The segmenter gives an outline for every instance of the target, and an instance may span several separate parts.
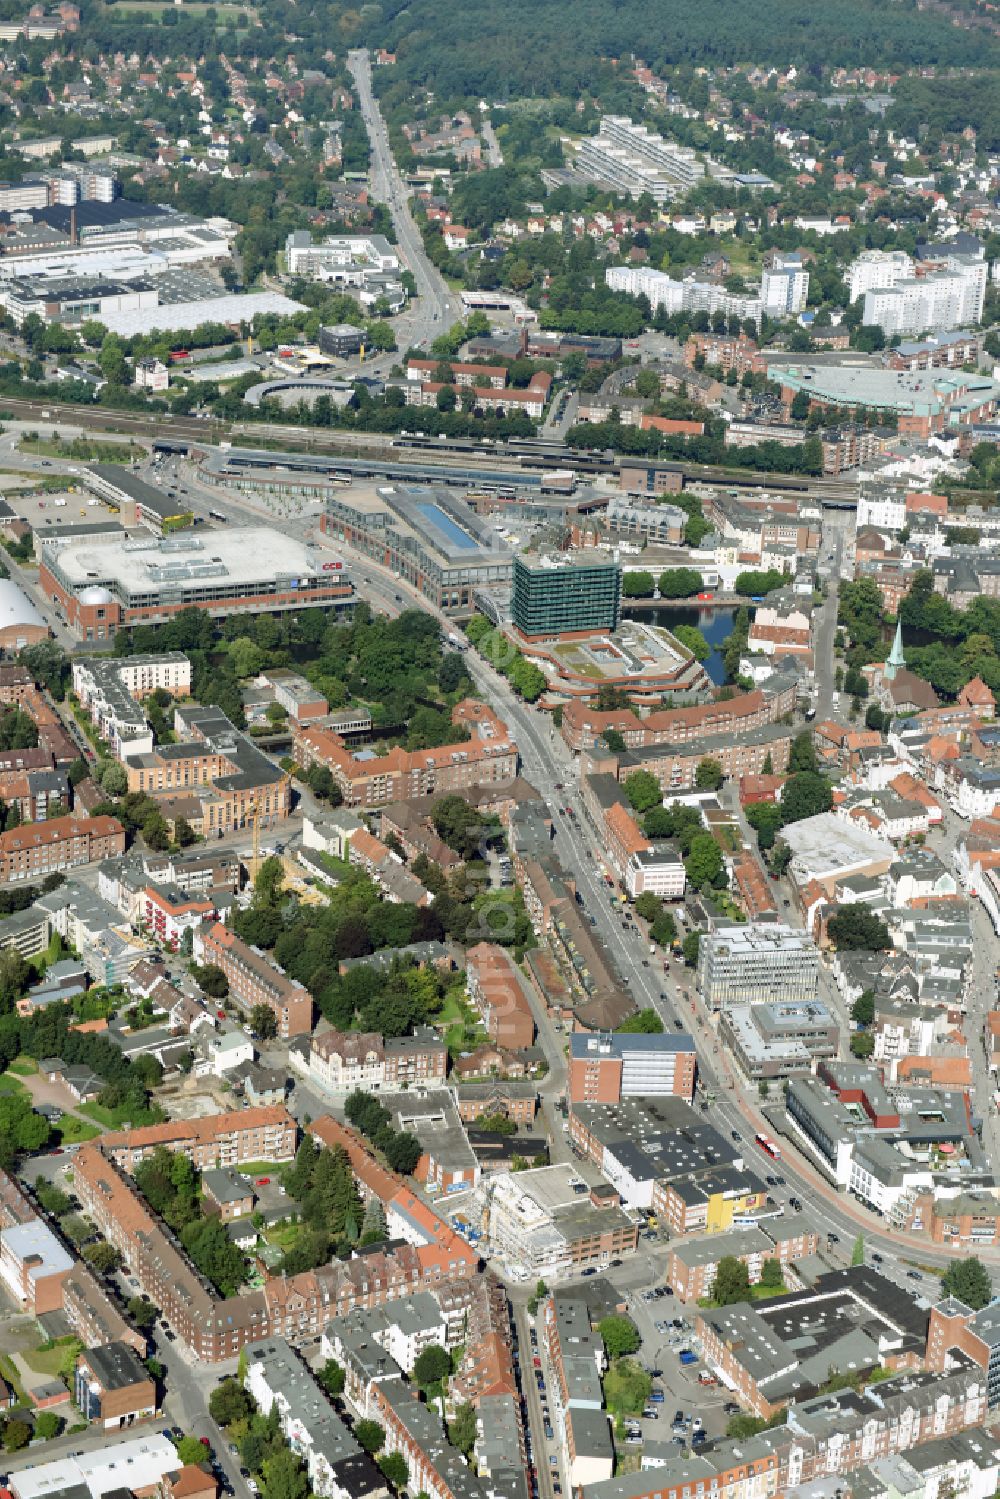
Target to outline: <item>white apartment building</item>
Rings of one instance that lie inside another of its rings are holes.
[[[762,271],[761,300],[763,313],[773,318],[796,316],[804,310],[807,304],[809,285],[809,272],[804,268],[800,256],[796,253],[785,256],[775,256],[772,265]]]
[[[819,969],[819,953],[815,944],[805,931],[787,926],[752,923],[739,927],[722,927],[701,937],[698,967],[698,983],[705,1003],[716,1009],[727,1009],[733,1005],[779,1000],[786,1002],[810,1001],[816,998]]]
[[[849,299],[852,303],[872,290],[894,287],[901,280],[912,277],[914,266],[912,259],[906,252],[899,250],[888,251],[869,250],[862,253],[850,266],[845,278],[849,289]]]
[[[869,527],[882,531],[900,531],[906,524],[906,491],[877,487],[866,488],[862,486],[858,496],[857,509],[857,532]]]
[[[635,198],[647,192],[658,205],[695,185],[705,174],[705,167],[692,150],[669,141],[624,116],[604,115],[602,119],[598,135],[581,141],[577,147],[576,167],[579,172],[593,180],[608,183]]]
[[[400,267],[398,252],[382,235],[331,236],[315,244],[307,231],[296,231],[287,236],[285,250],[288,274],[316,275],[336,271],[347,272],[354,269],[361,273],[377,271],[397,271]]]
[[[141,706],[141,700],[157,690],[165,690],[175,697],[189,697],[191,685],[191,667],[189,659],[180,652],[167,652],[159,655],[143,655],[126,658],[87,658],[73,663],[73,689],[101,737],[107,741],[115,757],[121,761],[131,755],[153,753],[153,735]]]
[[[679,282],[663,272],[644,267],[619,266],[608,268],[604,275],[609,289],[625,292],[633,296],[646,295],[654,312],[662,308],[669,314],[682,311],[704,311],[710,315],[718,312],[754,323],[759,327],[762,309],[761,296],[749,296],[730,293],[714,283],[700,282],[691,277]]]
[[[863,319],[865,323],[881,327],[888,336],[941,332],[978,323],[982,316],[988,273],[988,263],[966,257],[948,257],[946,269],[899,281],[892,287],[873,289],[865,293]]]

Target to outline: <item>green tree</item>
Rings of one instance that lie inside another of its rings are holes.
[[[265,1459],[262,1470],[263,1476],[262,1492],[265,1499],[305,1499],[309,1492],[308,1479],[302,1460],[288,1448],[280,1446]]]
[[[781,788],[781,811],[785,823],[800,821],[830,810],[832,803],[832,787],[825,777],[813,771],[802,771],[789,777]]]
[[[654,893],[647,891],[643,891],[636,898],[634,905],[635,913],[644,920],[651,923],[657,919],[663,912],[663,903]]]
[[[851,1018],[857,1025],[865,1027],[870,1026],[874,1021],[875,998],[874,990],[870,989],[864,991],[854,1002],[851,1008]]]
[[[466,1401],[457,1407],[453,1417],[448,1426],[448,1434],[453,1446],[467,1458],[471,1457],[477,1434],[477,1419],[475,1407]]]
[[[831,940],[839,950],[884,951],[890,947],[890,935],[885,922],[863,903],[856,902],[842,905],[828,923],[828,932]]]
[[[850,1037],[850,1049],[852,1056],[860,1060],[867,1060],[874,1054],[875,1044],[875,1037],[869,1032],[857,1032]]]
[[[720,848],[715,839],[708,833],[697,834],[692,840],[689,851],[684,860],[685,869],[688,881],[698,890],[705,890],[711,887],[718,887],[725,882],[724,864]]]
[[[270,1006],[265,1003],[253,1005],[249,1015],[249,1023],[256,1038],[260,1040],[269,1040],[275,1038],[277,1034],[277,1022],[274,1012]]]
[[[26,1447],[32,1438],[32,1426],[19,1418],[13,1418],[7,1422],[3,1430],[3,1440],[5,1449],[9,1452],[19,1451]]]
[[[695,780],[696,788],[702,790],[716,790],[724,783],[724,773],[722,767],[717,760],[706,757],[700,761],[696,769]]]
[[[779,1289],[784,1285],[781,1261],[772,1257],[764,1260],[761,1268],[760,1285],[769,1289]]]
[[[941,1288],[944,1296],[953,1296],[974,1311],[978,1311],[989,1303],[992,1298],[992,1282],[988,1270],[977,1257],[971,1256],[951,1263],[942,1279]]]
[[[59,1435],[63,1425],[62,1417],[51,1411],[43,1411],[36,1416],[34,1424],[34,1433],[35,1437],[44,1441],[50,1440]]]
[[[145,1295],[138,1295],[131,1298],[126,1305],[130,1318],[138,1329],[143,1332],[149,1332],[155,1324],[159,1313],[155,1305]]]
[[[639,770],[630,774],[623,783],[623,789],[633,809],[641,814],[662,803],[662,791],[660,783],[650,771]]]
[[[225,1378],[213,1389],[209,1398],[209,1411],[212,1418],[220,1427],[227,1427],[248,1418],[253,1407],[249,1396],[237,1378]]]
[[[385,1440],[385,1430],[376,1420],[364,1419],[355,1423],[354,1434],[356,1439],[363,1449],[371,1454],[377,1453],[383,1448]]]
[[[658,581],[659,592],[663,598],[688,598],[704,590],[704,583],[702,575],[694,569],[682,567],[662,572]]]
[[[434,1385],[438,1384],[447,1377],[451,1370],[451,1360],[446,1350],[438,1345],[431,1344],[418,1355],[413,1368],[413,1378],[420,1388],[425,1390]]]
[[[721,1307],[750,1300],[750,1284],[748,1268],[745,1263],[734,1256],[727,1255],[718,1260],[711,1298]]]
[[[405,1489],[409,1479],[409,1467],[406,1459],[401,1452],[384,1453],[378,1460],[378,1466],[390,1485],[398,1492]]]
[[[619,1360],[606,1371],[604,1382],[605,1405],[612,1415],[631,1415],[639,1413],[645,1408],[652,1386],[649,1374],[634,1359],[624,1358]]]
[[[699,958],[700,942],[702,934],[699,930],[686,933],[682,941],[682,955],[686,964],[691,967],[696,966]]]
[[[793,773],[802,771],[815,772],[818,767],[812,731],[807,730],[798,734],[792,742],[789,753],[788,772]]]
[[[197,1465],[203,1463],[208,1455],[206,1447],[194,1435],[184,1435],[174,1440],[179,1460],[182,1466]]]
[[[653,574],[647,571],[629,571],[624,574],[622,580],[622,596],[629,599],[651,597],[654,591],[655,583]]]
[[[625,1355],[636,1352],[640,1346],[641,1340],[637,1327],[628,1316],[620,1315],[610,1315],[603,1318],[598,1325],[598,1330],[601,1336],[608,1359],[613,1361]]]
[[[658,1034],[663,1032],[663,1024],[659,1016],[654,1009],[648,1007],[625,1019],[617,1029],[619,1033],[634,1034]]]
[[[228,979],[222,969],[212,963],[202,966],[196,966],[194,976],[199,986],[207,997],[215,999],[223,999],[229,995],[229,984]]]
[[[333,1397],[338,1397],[343,1393],[345,1385],[345,1370],[335,1359],[331,1358],[326,1360],[318,1376],[320,1381],[328,1393]]]
[[[103,1275],[108,1274],[117,1267],[120,1257],[117,1250],[107,1243],[100,1242],[94,1245],[88,1246],[84,1251],[84,1257],[98,1274]]]

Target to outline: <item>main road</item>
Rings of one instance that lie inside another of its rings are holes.
[[[403,257],[416,282],[419,301],[406,317],[411,344],[427,344],[459,318],[460,303],[426,254],[420,231],[410,212],[406,189],[393,156],[384,119],[372,89],[370,57],[366,49],[358,49],[348,53],[348,67],[358,94],[360,108],[370,142],[371,160],[369,179],[372,197],[388,206]]]

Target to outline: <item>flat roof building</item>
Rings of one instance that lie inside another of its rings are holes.
[[[621,568],[616,561],[560,554],[537,558],[515,557],[510,619],[516,630],[529,639],[571,633],[616,629],[620,618],[621,588]]]
[[[703,936],[699,947],[698,984],[704,1001],[714,1009],[730,1009],[733,1005],[762,1003],[766,1001],[807,1002],[814,1000],[818,984],[819,954],[815,944],[805,931],[776,924],[749,924],[739,927],[720,928]]]
[[[214,616],[295,610],[311,607],[347,607],[353,600],[353,588],[340,561],[286,534],[267,527],[236,527],[224,530],[182,534],[162,539],[132,536],[93,536],[66,541],[58,537],[46,538],[41,546],[40,586],[78,638],[93,641],[113,639],[118,630],[132,625],[162,622],[186,607],[198,606]]]

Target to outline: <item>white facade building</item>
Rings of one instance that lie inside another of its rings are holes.
[[[608,268],[605,273],[606,283],[610,289],[647,297],[654,312],[663,308],[668,314],[683,311],[705,311],[710,315],[716,312],[753,322],[759,327],[762,309],[761,296],[749,296],[730,293],[715,283],[701,282],[689,277],[679,281],[662,272],[647,267],[619,266]]]
[[[761,294],[762,310],[767,315],[773,318],[796,316],[804,310],[807,304],[809,284],[809,273],[804,267],[800,256],[796,253],[785,256],[775,256],[772,266],[762,272]]]
[[[873,289],[865,293],[863,323],[881,327],[888,336],[946,331],[979,323],[982,316],[988,272],[987,262],[959,256],[948,257],[945,269],[922,276],[900,280],[890,287]]]
[[[894,287],[898,282],[913,275],[913,262],[909,254],[900,250],[887,251],[870,250],[862,253],[850,266],[846,276],[850,301],[853,302],[872,290]]]

